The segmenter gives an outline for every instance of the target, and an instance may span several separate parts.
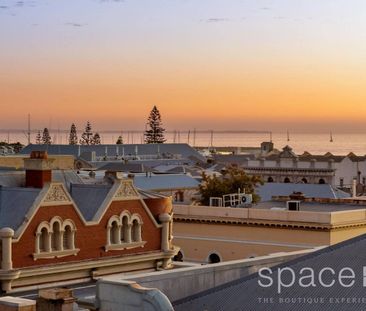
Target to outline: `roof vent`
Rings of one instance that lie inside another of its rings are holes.
[[[289,195],[290,200],[296,200],[301,201],[305,200],[305,196],[304,193],[300,192],[298,192],[294,191],[291,195]]]

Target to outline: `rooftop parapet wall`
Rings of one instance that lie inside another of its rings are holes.
[[[333,205],[339,204],[337,205],[344,204],[348,204],[352,209],[352,205],[364,205],[366,209],[366,198],[364,197],[359,197],[357,198],[343,198],[338,199],[326,198],[305,198],[301,200],[304,202],[314,203],[327,204],[335,204]],[[288,196],[272,196],[272,200],[275,201],[281,202],[285,202],[292,199]]]
[[[184,217],[196,219],[201,219],[220,218],[224,220],[236,220],[240,221],[257,220],[262,220],[286,222],[297,222],[330,225],[340,225],[349,223],[366,222],[366,209],[349,210],[345,211],[329,212],[297,211],[289,211],[247,208],[232,208],[218,207],[198,206],[178,205],[174,205],[173,210],[175,218],[184,218]]]
[[[52,169],[54,169],[69,170],[74,168],[74,157],[70,155],[53,155],[48,159],[52,160]],[[24,155],[18,154],[17,155],[5,156],[0,157],[0,166],[5,167],[20,169],[24,169]]]
[[[119,282],[123,283],[127,280],[136,282],[142,286],[156,288],[163,292],[172,302],[186,297],[237,279],[247,276],[256,272],[263,267],[271,267],[308,254],[314,251],[314,249],[293,252],[273,254],[266,256],[248,259],[244,259],[202,266],[201,265],[158,272],[138,274],[126,276],[121,279],[118,277],[106,277],[104,282],[113,281],[117,283]]]

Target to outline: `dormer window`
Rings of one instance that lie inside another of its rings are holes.
[[[139,247],[143,247],[147,241],[142,241],[142,221],[141,217],[137,214],[133,214],[131,215],[128,211],[124,211],[120,216],[115,215],[110,218],[108,222],[107,229],[107,244],[105,247],[105,251],[116,250],[120,250],[134,248]]]
[[[42,222],[38,227],[36,232],[35,251],[33,255],[35,260],[39,259],[43,259],[57,258],[72,255],[77,255],[80,249],[76,249],[74,241],[76,228],[74,224],[71,220],[67,220],[63,221],[61,218],[56,216],[57,217],[52,218],[50,222]]]

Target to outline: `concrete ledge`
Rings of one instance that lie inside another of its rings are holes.
[[[24,290],[26,288],[30,290],[37,288],[39,284],[56,282],[60,283],[71,280],[80,279],[95,279],[101,276],[111,274],[120,273],[133,270],[142,270],[157,269],[157,262],[169,259],[177,253],[177,250],[173,250],[168,252],[156,251],[149,253],[126,256],[106,257],[102,259],[88,260],[77,262],[71,262],[54,265],[40,266],[24,268],[17,271],[18,275],[18,278],[12,282],[12,292]]]
[[[214,217],[222,219],[253,220],[259,220],[306,223],[308,224],[331,225],[332,226],[358,222],[366,222],[366,209],[352,209],[352,205],[350,205],[350,210],[330,212],[312,211],[282,211],[266,209],[246,208],[211,207],[207,206],[175,205],[173,207],[174,215],[178,217],[190,217],[206,219],[210,217]]]
[[[36,301],[22,298],[6,296],[4,297],[0,297],[0,310],[3,311],[36,311]]]
[[[99,280],[97,283],[97,292],[96,307],[100,310],[119,311],[117,310],[132,311],[138,311],[142,310],[147,311],[174,311],[174,310],[168,298],[161,292],[157,289],[153,288],[146,288],[139,285],[135,282],[129,281],[117,281]]]
[[[216,264],[201,265],[164,271],[131,275],[127,277],[115,276],[105,277],[104,280],[115,281],[128,280],[136,282],[142,286],[156,288],[163,292],[168,297],[170,301],[175,301],[183,298],[203,291],[216,286],[241,278],[256,272],[262,267],[271,267],[310,253],[318,249],[304,250],[287,253],[278,253],[270,255],[248,259],[239,260],[224,262]]]

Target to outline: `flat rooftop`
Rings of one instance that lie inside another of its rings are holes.
[[[332,202],[328,203],[312,202],[300,202],[300,211],[307,212],[317,212],[328,213],[342,211],[358,210],[362,209],[366,209],[366,204],[352,203],[351,199],[349,203],[348,203],[341,201],[343,202],[337,203]],[[286,201],[275,201],[271,201],[261,202],[252,206],[251,208],[265,210],[274,210],[282,208],[286,208]]]
[[[290,211],[286,209],[286,202],[276,201],[272,201],[260,203],[249,208],[242,208],[220,207],[177,205],[173,205],[174,221],[181,222],[206,222],[223,223],[246,224],[282,224],[302,226],[334,228],[340,226],[344,226],[366,224],[366,208],[365,201],[357,201],[358,203],[349,200],[349,204],[341,200],[337,203],[331,202],[326,203],[316,202],[300,202],[300,211]]]

